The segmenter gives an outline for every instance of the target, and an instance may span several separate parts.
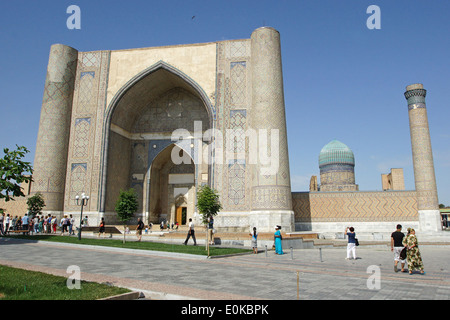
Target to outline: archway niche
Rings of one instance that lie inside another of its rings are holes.
[[[201,127],[202,134],[212,126],[212,109],[209,100],[198,84],[178,70],[160,61],[132,79],[115,95],[107,110],[104,129],[104,145],[100,200],[101,210],[109,224],[115,222],[114,206],[120,191],[132,187],[137,192],[139,200],[139,209],[132,223],[140,216],[147,222],[158,223],[162,220],[174,221],[175,199],[177,191],[188,191],[184,196],[187,200],[188,214],[192,214],[194,202],[190,195],[197,186],[210,182],[210,166],[206,164],[174,164],[171,158],[172,148],[181,148],[175,145],[180,142],[172,137],[174,130],[183,129],[193,134]],[[187,152],[192,160],[192,152]],[[187,181],[183,187],[182,181]],[[182,180],[182,176],[187,180]]]
[[[195,210],[197,185],[196,182],[198,180],[195,173],[195,166],[193,162],[189,164],[174,164],[171,158],[173,154],[179,155],[186,152],[182,149],[174,144],[172,144],[159,153],[157,157],[153,160],[150,170],[149,195],[149,218],[149,222],[156,223],[163,221],[170,224],[178,222],[180,225],[184,225],[189,217],[193,217]]]

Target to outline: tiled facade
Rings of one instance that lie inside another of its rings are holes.
[[[120,190],[133,187],[138,194],[140,205],[137,215],[154,223],[162,219],[173,221],[176,193],[187,188],[185,203],[188,207],[188,216],[196,217],[195,191],[201,184],[209,184],[219,191],[223,208],[221,218],[223,227],[234,229],[250,224],[248,215],[253,211],[281,210],[293,217],[290,186],[281,66],[280,34],[272,28],[261,28],[254,31],[249,39],[200,44],[112,51],[81,52],[63,45],[52,46],[50,56],[35,163],[35,184],[32,192],[43,192],[48,205],[47,209],[57,214],[75,213],[79,210],[74,197],[84,192],[91,197],[84,210],[95,222],[104,216],[109,223],[116,222],[114,207]],[[185,173],[157,164],[162,154],[175,145],[193,161],[203,157],[198,148],[182,139],[173,140],[172,135],[178,128],[203,137],[210,129],[218,130],[224,139],[200,142],[212,157],[224,149],[223,158],[213,164],[197,163],[193,165],[192,182],[170,183],[170,177],[184,177]],[[277,129],[280,137],[280,170],[273,174],[264,174],[262,165],[252,163],[250,157],[248,129],[259,130]],[[284,224],[277,217],[270,223]],[[261,221],[261,228],[270,228],[267,223]],[[288,230],[293,225],[289,221],[285,226]],[[231,129],[234,136],[227,135]]]
[[[362,221],[394,220],[398,218],[417,219],[416,208],[433,208],[436,201],[433,179],[416,179],[417,192],[393,193],[330,192],[292,193],[291,189],[281,55],[280,34],[274,28],[264,27],[254,31],[249,39],[223,41],[211,43],[111,51],[80,52],[64,45],[55,45],[51,48],[35,157],[32,193],[43,192],[47,205],[45,210],[59,215],[80,212],[74,197],[83,193],[91,196],[85,211],[94,225],[103,216],[109,224],[117,222],[114,206],[121,189],[133,188],[138,192],[139,208],[136,216],[155,223],[162,219],[174,222],[176,206],[186,206],[188,217],[199,218],[195,210],[196,191],[201,185],[209,184],[219,192],[223,208],[216,220],[216,226],[229,230],[247,230],[251,226],[257,226],[260,231],[272,231],[274,225],[281,225],[284,231],[294,231],[297,224],[312,221],[343,221],[347,219]],[[427,141],[421,140],[427,119],[420,100],[410,106],[412,136],[419,149],[428,149]],[[322,184],[328,178],[336,182],[337,175],[344,186],[338,190],[355,190],[354,172],[341,170],[333,176],[326,176],[334,164],[330,164],[321,174]],[[196,163],[188,167],[177,168],[168,163],[172,151]],[[415,164],[430,167],[431,158],[414,151]],[[186,140],[173,135],[176,129],[182,129],[194,136]],[[248,147],[255,141],[266,150],[255,152]],[[217,138],[205,139],[213,129],[220,133],[223,140]],[[269,164],[262,161],[261,156],[271,158]],[[207,163],[198,159],[216,160]]]

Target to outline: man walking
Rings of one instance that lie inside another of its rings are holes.
[[[404,269],[405,264],[405,260],[400,258],[400,254],[404,247],[405,246],[401,243],[405,235],[401,232],[402,228],[402,227],[399,223],[397,226],[397,230],[391,234],[391,249],[394,253],[394,271],[398,273],[398,263],[400,260],[401,266],[401,270],[402,272],[406,272]]]
[[[213,216],[210,216],[208,220],[208,240],[210,245],[214,245],[214,235],[213,237],[214,231],[214,220]]]
[[[68,223],[69,221],[68,225],[69,229],[69,236],[71,235],[75,235],[73,228],[75,221],[71,213],[70,216]]]
[[[190,237],[192,236],[194,242],[194,246],[197,246],[196,241],[194,229],[194,223],[192,222],[192,218],[190,218],[189,221],[189,229],[187,237],[184,243],[184,245],[187,245],[187,243]]]
[[[138,218],[138,223],[136,229],[136,234],[139,242],[141,241],[142,235],[142,231],[144,227],[144,223],[142,222],[141,218]]]

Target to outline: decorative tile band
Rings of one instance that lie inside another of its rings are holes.
[[[325,165],[320,167],[320,173],[335,172],[354,172],[354,165],[352,164],[333,164],[329,165]]]
[[[409,105],[419,103],[425,103],[426,91],[425,89],[412,89],[414,90],[410,90],[404,93],[406,100],[407,98],[408,104]]]

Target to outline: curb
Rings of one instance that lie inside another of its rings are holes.
[[[162,291],[154,291],[137,289],[133,288],[128,288],[131,290],[140,290],[139,292],[140,294],[139,299],[148,300],[202,300],[204,299],[194,297],[186,296],[179,295],[171,293],[167,293]]]
[[[133,292],[126,293],[109,297],[100,299],[97,300],[136,300],[141,297],[141,292],[137,291],[133,291]]]

